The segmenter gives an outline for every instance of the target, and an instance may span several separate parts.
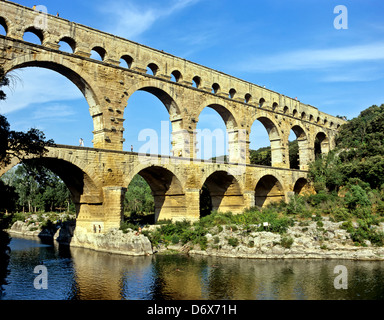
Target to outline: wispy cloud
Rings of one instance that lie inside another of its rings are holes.
[[[242,71],[257,72],[266,72],[264,73],[297,70],[307,70],[322,69],[354,63],[384,60],[384,43],[380,43],[375,43],[336,48],[320,49],[306,49],[288,52],[265,56],[253,56],[240,62],[236,67]]]
[[[54,72],[48,70],[36,68],[29,68],[27,69],[15,71],[14,75],[15,79],[13,87],[4,89],[7,95],[7,99],[0,103],[0,113],[7,114],[7,115],[19,110],[26,108],[33,105],[42,105],[48,103],[60,101],[64,100],[67,101],[80,99],[84,99],[83,95],[76,86],[62,76]]]
[[[127,3],[122,1],[118,1],[111,3],[106,6],[103,3],[102,11],[108,15],[110,19],[109,24],[108,31],[114,34],[131,39],[134,39],[152,27],[155,22],[160,19],[163,19],[200,1],[201,0],[174,0],[165,4],[162,0],[161,6],[157,5],[146,6],[141,4],[135,4],[131,2]]]

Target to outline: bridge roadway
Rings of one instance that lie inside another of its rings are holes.
[[[77,211],[77,226],[85,227],[91,233],[94,224],[102,226],[102,231],[120,226],[123,212],[124,195],[133,177],[138,174],[144,178],[150,186],[155,204],[155,220],[162,219],[180,220],[184,219],[195,220],[200,218],[200,197],[203,185],[208,188],[212,201],[212,208],[223,212],[230,211],[234,213],[240,213],[245,209],[256,205],[263,206],[272,201],[286,200],[292,192],[300,193],[308,188],[306,171],[255,165],[218,162],[203,160],[120,151],[63,145],[48,148],[48,152],[41,158],[28,157],[27,162],[33,159],[51,170],[63,180],[69,189]],[[8,167],[0,169],[0,176],[20,162],[14,158],[12,162]]]

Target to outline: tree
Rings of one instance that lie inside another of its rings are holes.
[[[0,166],[4,166],[8,165],[13,157],[23,160],[26,157],[31,154],[41,156],[47,151],[46,147],[54,144],[53,140],[46,140],[44,133],[37,129],[33,128],[26,132],[14,131],[10,129],[10,126],[5,116],[0,115]],[[1,88],[9,85],[9,78],[5,75],[4,70],[0,68],[0,100],[6,100],[6,95]]]

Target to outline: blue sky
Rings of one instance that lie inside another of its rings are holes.
[[[25,6],[44,5],[52,15],[58,12],[63,18],[103,30],[198,63],[268,88],[312,105],[332,115],[344,115],[351,119],[372,104],[384,104],[384,0],[240,0],[236,2],[225,0],[135,0],[53,1],[15,1]],[[85,146],[91,146],[93,128],[86,101],[75,85],[65,78],[52,71],[35,68],[25,68],[14,73],[15,82],[8,92],[8,101],[0,103],[0,113],[6,114],[13,130],[26,130],[31,127],[36,127],[44,131],[48,138],[53,138],[57,143],[77,145],[80,137],[84,138]],[[153,129],[160,133],[161,121],[168,121],[168,115],[164,106],[154,97],[147,93],[137,92],[129,99],[125,114],[125,150],[130,150],[130,144],[137,151],[145,142],[138,141],[139,132],[143,129]],[[198,129],[225,129],[223,121],[214,111],[206,108],[199,118]],[[269,144],[266,132],[260,123],[254,123],[251,135],[251,148],[255,149]],[[333,12],[336,5],[344,5],[348,11],[348,29],[335,29],[334,20],[339,16]]]

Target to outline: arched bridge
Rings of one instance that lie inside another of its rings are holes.
[[[113,35],[7,1],[0,1],[0,24],[5,30],[6,36],[0,35],[0,65],[6,72],[27,67],[40,67],[54,70],[71,80],[81,91],[88,102],[94,128],[93,148],[62,146],[52,147],[41,161],[60,176],[70,189],[78,211],[78,222],[90,231],[94,222],[101,222],[105,230],[120,225],[124,192],[134,175],[139,174],[147,180],[155,197],[156,215],[162,219],[199,218],[199,197],[204,183],[208,188],[211,195],[213,208],[237,212],[254,205],[262,205],[274,199],[285,199],[289,192],[299,192],[305,186],[307,165],[315,158],[315,140],[319,141],[322,153],[326,153],[334,147],[334,139],[339,127],[345,121],[324,113],[314,107],[262,87],[172,55]],[[172,154],[178,157],[147,156],[123,151],[124,112],[131,95],[139,90],[148,92],[160,99],[168,111],[172,129]],[[196,159],[196,127],[202,110],[208,107],[214,109],[222,118],[226,126],[229,138],[228,163],[213,163]],[[271,146],[271,167],[249,165],[249,142],[252,124],[259,120],[268,132]],[[291,129],[296,133],[299,147],[300,170],[290,170],[288,140]],[[23,37],[26,32],[33,32],[40,40],[40,45],[24,41]],[[60,51],[61,42],[65,42],[73,49],[72,53]],[[90,58],[92,49],[100,54],[101,61]],[[125,66],[120,65],[121,59],[126,62]],[[9,168],[2,168],[1,175]]]

